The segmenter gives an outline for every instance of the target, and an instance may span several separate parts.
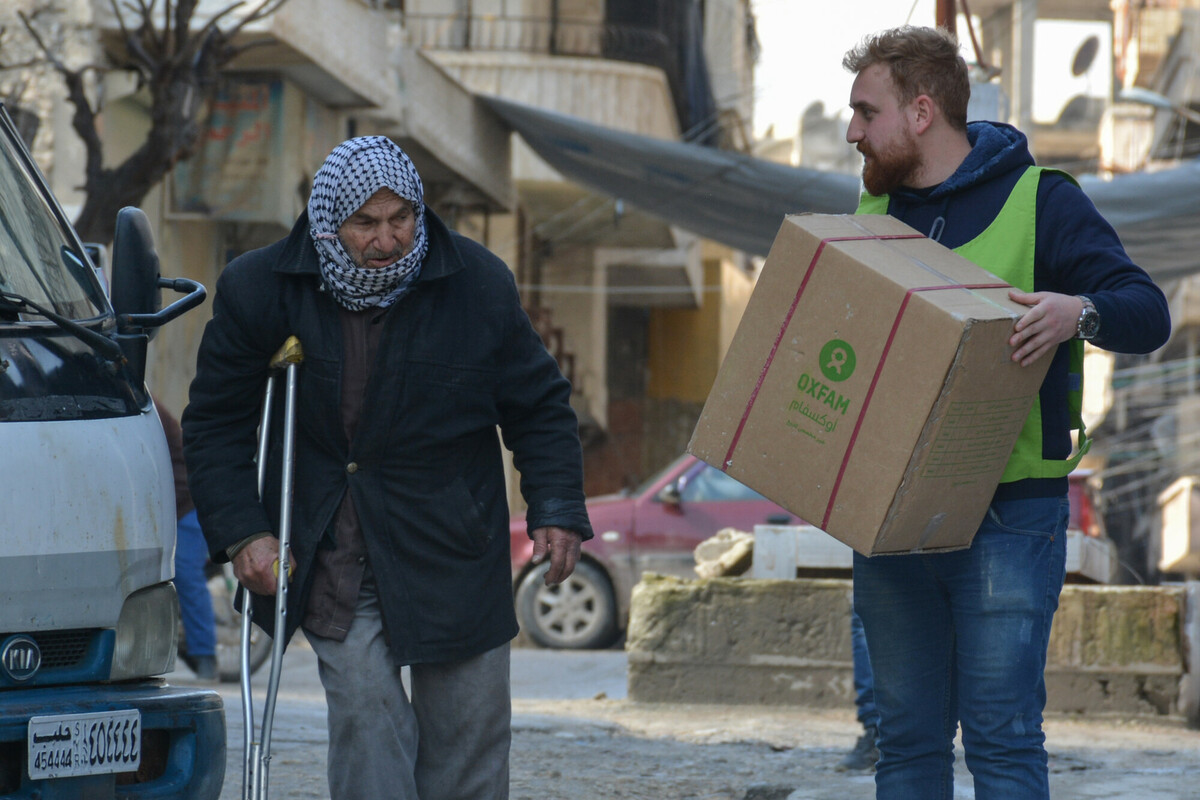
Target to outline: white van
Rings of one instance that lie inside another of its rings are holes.
[[[111,304],[98,273],[0,103],[0,796],[19,798],[218,798],[225,772],[225,724],[221,696],[209,689],[170,687],[161,676],[174,669],[179,622],[173,579],[175,516],[172,471],[165,436],[144,382],[147,343],[155,328],[202,302],[205,289],[194,281],[161,279],[146,216],[132,207],[119,213],[113,248]],[[185,296],[159,311],[159,288],[171,288]]]

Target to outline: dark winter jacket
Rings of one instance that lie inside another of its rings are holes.
[[[304,351],[299,383],[291,547],[298,564],[289,594],[288,637],[300,623],[317,547],[335,547],[332,521],[344,492],[351,492],[380,594],[385,631],[396,663],[456,660],[489,650],[515,636],[505,478],[497,427],[514,456],[528,510],[529,529],[555,525],[592,537],[584,505],[578,424],[568,401],[571,388],[522,311],[511,270],[484,247],[452,232],[427,208],[430,248],[413,290],[388,311],[354,441],[347,442],[340,416],[342,335],[337,305],[323,288],[305,214],[284,240],[236,258],[217,282],[213,317],[205,329],[183,424],[191,490],[213,558],[224,561],[226,548],[257,532],[278,530],[283,390],[276,405],[265,503],[258,500],[253,458],[268,361],[290,334],[299,337]],[[273,598],[256,597],[255,620],[271,630]]]
[[[1042,176],[1037,197],[1034,290],[1088,296],[1093,300],[1101,318],[1101,331],[1094,343],[1107,350],[1126,353],[1148,353],[1164,344],[1170,333],[1169,311],[1164,295],[1148,275],[1128,258],[1114,229],[1103,218],[1083,191],[1063,175],[1051,173]],[[968,137],[973,149],[955,172],[941,184],[924,190],[900,189],[891,192],[888,213],[952,249],[976,238],[995,219],[1025,169],[1034,164],[1025,136],[1014,127],[1000,123],[978,122],[968,125]],[[1045,459],[1064,459],[1072,452],[1067,405],[1068,381],[1068,348],[1059,346],[1040,392]],[[1007,497],[1060,495],[1066,493],[1066,478],[1025,480],[1001,485],[998,494]]]

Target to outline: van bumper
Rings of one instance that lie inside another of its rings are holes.
[[[226,774],[226,731],[222,697],[217,692],[199,688],[170,686],[160,679],[115,684],[0,690],[0,794],[7,798],[50,800],[98,796],[133,799],[168,798],[183,800],[217,800]],[[27,766],[28,728],[30,717],[107,711],[134,708],[140,712],[143,742],[140,766],[137,772],[30,780]]]

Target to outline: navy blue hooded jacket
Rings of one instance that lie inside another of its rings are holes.
[[[1078,186],[1060,174],[1044,174],[1038,187],[1034,281],[1034,290],[1074,295],[1084,294],[1092,299],[1101,317],[1101,331],[1093,343],[1113,352],[1148,353],[1165,344],[1171,330],[1166,298],[1146,273],[1129,259],[1117,235]],[[1002,123],[978,122],[968,124],[968,138],[973,150],[949,178],[937,186],[919,190],[900,188],[890,194],[888,213],[953,250],[978,236],[995,219],[1024,170],[1035,163],[1024,136],[1018,129]],[[1041,390],[1044,458],[1068,458],[1072,447],[1067,407],[1068,377],[1068,347],[1058,347]],[[996,497],[1051,496],[1066,493],[1066,478],[1025,480],[1001,485]]]

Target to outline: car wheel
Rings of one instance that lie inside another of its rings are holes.
[[[546,586],[543,579],[550,565],[544,564],[530,571],[520,583],[516,598],[517,612],[520,624],[534,641],[543,647],[561,649],[600,649],[611,645],[617,634],[617,616],[615,599],[609,580],[602,570],[582,560],[570,576],[558,586]]]

